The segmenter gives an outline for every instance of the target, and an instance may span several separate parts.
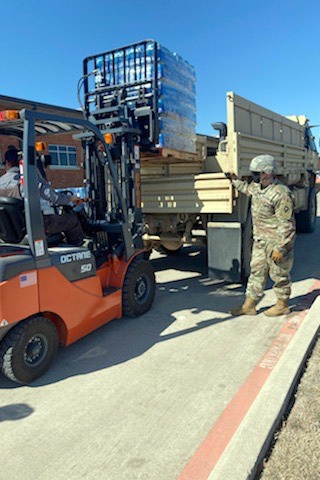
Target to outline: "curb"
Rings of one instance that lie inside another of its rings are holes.
[[[316,338],[320,325],[320,297],[318,297],[304,317],[292,339],[281,356],[263,387],[219,460],[207,480],[253,480],[261,471],[263,461],[273,440],[273,436],[280,424],[283,416],[291,400],[292,396],[299,381],[311,348]]]

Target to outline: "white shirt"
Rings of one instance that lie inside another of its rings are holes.
[[[19,167],[11,167],[5,174],[0,177],[0,189],[5,189],[14,187],[18,185],[19,183],[20,175],[19,171]]]

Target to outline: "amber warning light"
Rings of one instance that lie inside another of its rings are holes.
[[[106,144],[110,145],[114,143],[114,139],[113,134],[109,133],[105,133],[103,136],[106,143]]]
[[[47,148],[47,144],[44,142],[36,142],[35,144],[35,148],[37,152],[41,152],[45,150]]]
[[[18,110],[6,110],[0,112],[0,121],[13,120],[18,119],[20,118]]]

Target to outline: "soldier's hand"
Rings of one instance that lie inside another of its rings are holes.
[[[272,252],[271,257],[274,262],[278,262],[282,260],[284,256],[284,254],[280,252],[276,249],[275,248]]]
[[[233,172],[226,172],[225,175],[230,181],[235,180],[238,178],[236,174]]]

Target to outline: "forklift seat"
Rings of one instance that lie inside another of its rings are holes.
[[[20,199],[8,197],[0,197],[0,238],[6,243],[20,243],[26,235],[25,221],[24,214],[24,201]]]
[[[28,241],[26,233],[24,210],[24,201],[21,199],[9,197],[4,197],[0,196],[0,238],[4,243],[23,244],[28,244]],[[48,246],[56,246],[62,243],[63,239],[62,234],[47,235]]]

